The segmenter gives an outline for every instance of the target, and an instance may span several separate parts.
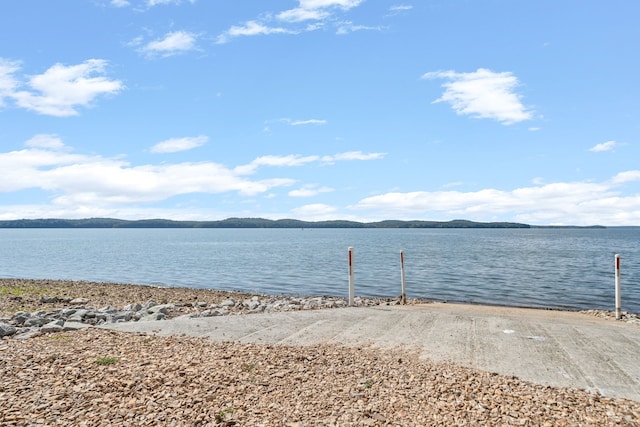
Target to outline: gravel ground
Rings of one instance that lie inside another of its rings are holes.
[[[335,346],[296,347],[216,343],[203,339],[136,335],[91,328],[83,331],[44,335],[26,340],[0,340],[0,426],[53,426],[57,425],[126,426],[155,425],[197,426],[351,426],[508,425],[543,426],[640,426],[640,402],[608,398],[578,390],[539,386],[510,377],[420,359],[411,352]],[[0,314],[36,306],[41,294],[59,292],[58,297],[88,297],[97,305],[119,306],[151,299],[169,302],[217,301],[230,295],[225,292],[69,282],[0,280]]]

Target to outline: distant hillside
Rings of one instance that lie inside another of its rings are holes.
[[[272,220],[260,218],[232,218],[216,221],[176,221],[163,219],[125,220],[106,218],[91,218],[87,219],[34,219],[6,220],[0,221],[0,228],[528,228],[532,227],[526,224],[505,222],[493,222],[487,223],[462,220],[454,220],[445,222],[435,221],[411,221],[391,220],[367,223],[343,220],[321,221],[314,222],[291,219]]]
[[[583,226],[574,226],[560,225],[556,226],[552,225],[547,226],[543,226],[537,225],[539,226],[531,226],[531,228],[553,229],[574,229],[572,228],[579,229],[604,229],[609,228],[601,225]],[[635,227],[630,227],[633,228]]]

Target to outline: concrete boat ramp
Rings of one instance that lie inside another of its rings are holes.
[[[396,348],[418,351],[422,357],[437,361],[446,361],[487,371],[514,376],[543,385],[575,387],[598,392],[606,396],[626,398],[640,402],[640,325],[604,319],[573,312],[501,307],[432,303],[416,305],[363,307],[196,318],[179,318],[161,321],[120,323],[102,326],[110,329],[161,335],[182,335],[209,338],[216,341],[289,345],[297,346],[327,343],[351,346],[370,345],[381,348]]]

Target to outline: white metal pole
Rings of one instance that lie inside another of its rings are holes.
[[[402,304],[406,304],[406,283],[405,278],[404,257],[404,253],[401,249],[400,253],[401,273],[401,302]]]
[[[353,256],[353,247],[349,247],[348,250],[349,275],[349,306],[353,306],[354,304],[354,279]]]
[[[614,258],[615,260],[615,312],[616,318],[618,321],[621,317],[621,300],[620,277],[620,255],[616,254]]]

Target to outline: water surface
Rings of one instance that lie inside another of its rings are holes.
[[[408,297],[459,302],[572,309],[614,309],[614,253],[622,256],[623,309],[640,313],[640,229],[606,229],[213,229],[0,229],[0,277],[67,279],[224,289],[274,294],[323,295],[346,296],[348,291],[347,249],[353,246],[356,296],[377,297],[395,297],[401,293],[399,251],[404,250]]]

